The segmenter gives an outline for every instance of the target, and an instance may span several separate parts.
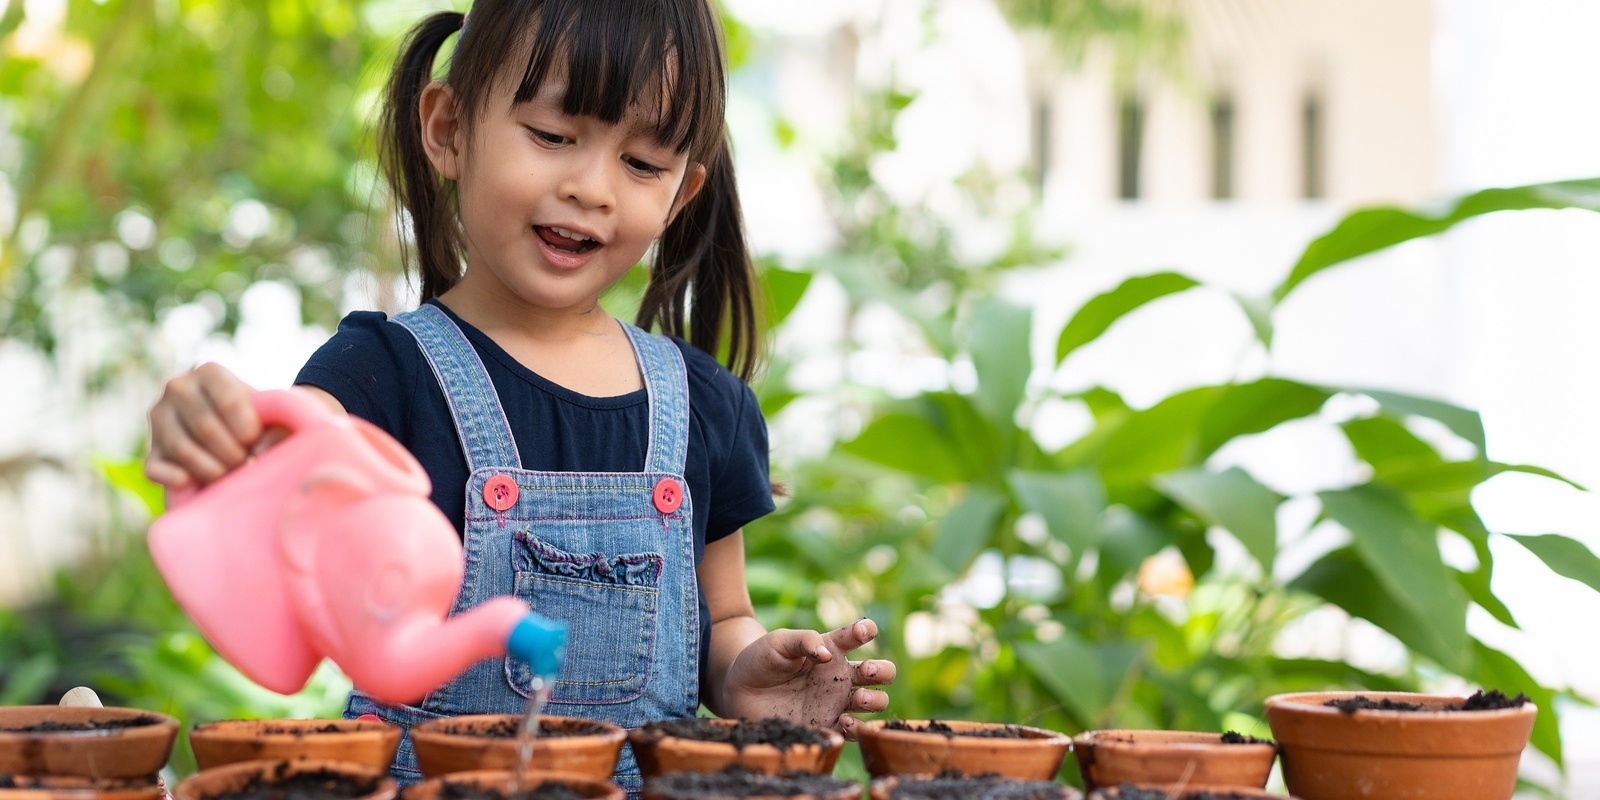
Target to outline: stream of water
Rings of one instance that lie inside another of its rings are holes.
[[[523,773],[529,768],[533,752],[534,744],[539,734],[539,718],[548,701],[550,689],[546,681],[536,676],[531,683],[526,716],[519,727],[517,737],[517,761],[511,772],[508,799],[513,800],[523,791],[522,784]]]

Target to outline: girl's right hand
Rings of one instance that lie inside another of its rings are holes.
[[[150,450],[145,463],[145,475],[170,490],[199,487],[216,480],[245,463],[262,439],[262,425],[252,403],[252,388],[220,365],[208,363],[168,381],[160,398],[148,414],[151,436]]]

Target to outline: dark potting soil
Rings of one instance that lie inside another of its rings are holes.
[[[287,764],[280,764],[274,771],[262,776],[254,776],[239,790],[210,796],[206,800],[346,800],[373,793],[378,780],[356,778],[325,770],[306,771],[285,775]]]
[[[573,719],[562,721],[556,724],[541,724],[538,733],[539,737],[552,738],[599,735],[606,731],[606,727],[600,723]],[[488,727],[446,726],[443,730],[450,734],[479,736],[490,738],[517,738],[522,723],[522,719],[507,717]]]
[[[784,750],[794,746],[810,745],[825,746],[829,741],[821,731],[805,727],[781,718],[772,717],[752,720],[741,720],[730,726],[719,724],[704,718],[688,718],[647,723],[642,729],[647,740],[655,741],[665,737],[671,737],[730,744],[739,750],[748,745],[765,744]]]
[[[1246,735],[1231,730],[1223,733],[1220,740],[1224,744],[1274,744],[1274,742],[1268,739],[1264,739]]]
[[[798,772],[793,772],[780,775],[767,775],[750,772],[739,766],[732,766],[720,772],[710,773],[688,772],[666,774],[647,779],[646,789],[666,800],[692,800],[709,797],[730,797],[734,798],[767,797],[824,796],[852,789],[859,793],[860,784],[826,775]]]
[[[583,795],[570,787],[559,783],[545,783],[527,791],[520,791],[510,796],[498,789],[451,783],[447,783],[441,786],[438,794],[439,800],[582,800]]]
[[[936,733],[948,736],[962,736],[984,738],[1000,738],[1015,739],[1026,738],[1027,734],[1019,728],[1011,725],[967,730],[955,730],[945,723],[938,720],[932,720],[920,726],[894,719],[884,725],[884,730],[893,730],[923,733]]]
[[[1022,780],[993,775],[965,776],[942,773],[930,778],[900,776],[890,796],[893,800],[1066,800],[1069,796],[1064,786],[1050,782]]]
[[[1375,700],[1361,695],[1344,700],[1328,700],[1324,705],[1336,708],[1348,714],[1361,710],[1422,711],[1480,711],[1520,707],[1530,701],[1521,691],[1514,697],[1508,697],[1497,689],[1488,692],[1478,691],[1461,703],[1430,708],[1424,705],[1388,699]]]
[[[101,731],[115,730],[159,724],[161,720],[155,716],[142,715],[135,717],[98,721],[66,722],[47,720],[27,726],[11,727],[0,727],[0,733],[45,733]]]
[[[1174,795],[1165,790],[1149,789],[1141,789],[1128,784],[1117,787],[1116,800],[1170,800]],[[1217,792],[1205,791],[1184,795],[1184,800],[1254,800],[1248,796],[1223,791]]]

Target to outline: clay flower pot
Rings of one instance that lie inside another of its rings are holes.
[[[226,720],[198,725],[187,734],[199,769],[204,770],[242,761],[266,759],[311,759],[358,763],[386,770],[393,759],[401,734],[400,728],[378,721],[366,720],[296,719],[292,720]]]
[[[1520,755],[1528,741],[1538,709],[1531,702],[1514,708],[1477,711],[1447,711],[1442,708],[1463,703],[1460,697],[1404,693],[1322,692],[1275,695],[1265,702],[1268,720],[1281,751],[1285,782],[1291,793],[1306,800],[1343,800],[1366,797],[1399,800],[1509,800],[1514,792]],[[1428,711],[1370,710],[1345,711],[1324,704],[1330,700],[1345,701],[1358,697],[1421,704]]]
[[[1099,730],[1085,732],[1073,738],[1073,748],[1086,790],[1127,783],[1217,787],[1247,787],[1259,789],[1266,786],[1278,749],[1269,742],[1225,743],[1222,734],[1198,732],[1154,730]]]
[[[509,795],[511,774],[510,770],[481,770],[455,773],[425,780],[406,789],[405,800],[438,800],[448,787],[451,795],[458,800],[464,796],[470,797],[475,789],[487,795],[485,800],[502,800]],[[529,792],[547,784],[558,784],[568,788],[586,800],[624,800],[625,794],[622,789],[609,781],[572,773],[540,770],[530,770],[522,773],[519,792]],[[498,793],[501,798],[494,798],[493,793]]]
[[[749,798],[799,800],[859,800],[862,796],[862,787],[858,782],[835,778],[826,774],[794,772],[780,775],[758,773],[736,765],[716,772],[677,772],[657,775],[646,779],[641,800],[731,800],[735,798]]]
[[[1167,785],[1145,784],[1123,784],[1118,786],[1095,790],[1089,796],[1089,800],[1298,800],[1286,795],[1272,793],[1259,789],[1243,787],[1197,787],[1177,788]]]
[[[517,732],[525,717],[515,714],[469,715],[430,720],[413,727],[411,734],[420,772],[426,778],[467,771],[514,769],[520,762],[517,750]],[[579,774],[600,780],[610,780],[627,733],[620,727],[609,723],[559,716],[539,716],[540,734],[533,741],[528,768]]]
[[[397,793],[396,783],[384,769],[342,762],[310,760],[264,760],[236,763],[199,772],[179,782],[172,792],[173,800],[212,800],[251,790],[259,791],[264,787],[280,786],[299,800],[394,800]]]
[[[75,776],[105,779],[128,778],[149,779],[166,764],[178,732],[178,721],[170,716],[137,709],[47,706],[0,707],[0,774]]]
[[[837,731],[813,729],[778,720],[690,719],[650,724],[630,732],[629,740],[643,777],[680,772],[715,773],[736,764],[751,772],[772,775],[793,772],[831,774],[843,747],[844,739]],[[703,728],[706,738],[690,738],[696,728]],[[806,737],[820,742],[793,742]]]
[[[1071,787],[1052,782],[1023,780],[990,775],[958,777],[902,774],[878,777],[871,780],[869,796],[872,800],[939,800],[952,797],[960,797],[964,800],[1061,800],[1078,800],[1082,795]]]
[[[1071,739],[1057,732],[1033,727],[966,721],[904,721],[898,724],[911,728],[907,730],[890,728],[885,720],[874,720],[861,724],[860,747],[866,768],[872,776],[896,774],[935,774],[948,771],[972,775],[993,774],[1028,780],[1050,781],[1054,779],[1071,745]]]
[[[165,790],[159,781],[147,777],[134,779],[93,779],[75,776],[0,776],[0,800],[28,800],[28,796],[36,795],[43,800],[160,800],[165,796]]]

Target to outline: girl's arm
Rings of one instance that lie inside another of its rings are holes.
[[[888,660],[847,661],[847,654],[877,636],[877,624],[866,618],[826,634],[785,629],[769,632],[756,620],[746,581],[743,537],[740,531],[707,545],[698,573],[712,619],[711,644],[708,658],[709,684],[702,693],[702,702],[717,715],[732,718],[783,717],[813,727],[836,727],[851,739],[855,738],[857,722],[849,712],[874,712],[886,709],[889,697],[884,691],[856,687],[892,684],[896,666]]]

